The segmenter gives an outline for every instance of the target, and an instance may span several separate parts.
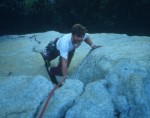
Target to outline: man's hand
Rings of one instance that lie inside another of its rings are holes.
[[[69,77],[67,76],[63,76],[64,79],[67,79]]]
[[[97,48],[102,47],[104,46],[96,45],[98,46],[94,45],[90,47],[92,47],[92,51],[93,50]]]
[[[99,45],[98,46],[94,45],[93,44],[90,38],[89,37],[83,41],[87,42],[86,43],[92,47],[92,50],[97,49],[95,48],[104,47]]]

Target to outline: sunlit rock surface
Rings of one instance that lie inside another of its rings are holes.
[[[103,33],[99,34],[89,34],[94,44],[104,46],[89,52],[91,48],[83,42],[83,44],[77,50],[69,68],[69,78],[62,87],[57,90],[52,98],[44,115],[45,118],[51,117],[56,118],[67,117],[65,118],[82,116],[82,118],[96,118],[101,117],[105,118],[109,117],[134,118],[142,118],[140,117],[149,118],[150,116],[150,52],[149,54],[150,46],[150,37],[142,36],[130,36],[123,34],[107,34]],[[0,37],[0,100],[0,104],[3,109],[0,109],[0,117],[24,117],[28,116],[29,118],[34,116],[37,117],[45,101],[50,90],[54,87],[50,81],[49,77],[46,71],[42,57],[38,53],[32,52],[34,47],[39,50],[44,49],[47,44],[52,40],[63,35],[63,34],[53,31],[33,34],[21,35],[12,35]],[[57,59],[53,61],[52,66],[57,65]],[[31,104],[29,98],[33,100]],[[62,78],[58,77],[59,82]],[[94,111],[90,113],[90,109]],[[35,91],[34,94],[31,92]],[[33,106],[32,104],[36,102]],[[31,94],[31,97],[28,95]],[[42,104],[40,104],[42,100]]]
[[[66,115],[66,118],[80,118],[78,117],[85,118],[100,118],[98,117],[105,118],[113,118],[114,116],[114,107],[112,102],[111,97],[108,92],[105,86],[106,82],[107,81],[98,80],[100,81],[92,82],[90,83],[86,86],[85,91],[75,102],[72,108],[69,109]]]
[[[82,82],[78,80],[73,80],[70,79],[66,80],[62,87],[56,91],[54,95],[49,103],[49,104],[45,112],[43,117],[48,118],[60,118],[65,117],[66,112],[71,108],[74,103],[75,99],[79,97],[82,93],[83,91],[83,87],[84,87]]]
[[[30,117],[31,118],[35,116],[38,109],[38,108],[45,98],[46,97],[47,97],[50,90],[52,90],[53,86],[54,85],[42,76],[31,77],[29,76],[14,76],[16,77],[11,77],[2,81],[0,81],[0,117],[3,118],[20,118],[18,117],[26,118]]]

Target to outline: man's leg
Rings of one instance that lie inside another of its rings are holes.
[[[50,65],[50,61],[54,60],[55,59],[59,56],[59,51],[55,50],[52,51],[48,53],[47,51],[44,55],[44,52],[41,52],[41,54],[44,60],[46,65],[44,65],[49,67]]]
[[[58,76],[62,76],[62,60],[60,56],[58,66],[56,67],[51,67],[49,74],[53,83],[58,84],[58,83],[55,76],[58,75]],[[70,52],[69,51],[68,58],[68,68],[74,55],[75,50],[74,50]]]
[[[62,76],[61,65],[62,65],[62,61],[60,59],[57,67],[51,67],[49,73],[49,75],[51,79],[51,81],[57,85],[58,83],[58,82],[55,76],[57,75]]]
[[[60,38],[56,38],[55,40],[50,42],[46,47],[44,51],[41,52],[41,54],[45,62],[45,65],[49,67],[50,65],[50,61],[54,60],[57,56],[58,58],[59,52],[56,48],[56,44],[59,39]]]
[[[59,56],[59,52],[60,51],[56,50],[52,53],[51,54],[51,55],[49,59],[51,61],[58,57]],[[48,67],[46,67],[48,70],[47,70],[51,80],[53,83],[58,84],[58,83],[54,75],[49,73],[49,70]]]

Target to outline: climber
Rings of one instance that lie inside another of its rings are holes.
[[[97,46],[93,44],[89,36],[90,35],[85,32],[87,31],[85,27],[80,24],[76,24],[72,27],[71,32],[73,33],[66,34],[63,36],[59,38],[57,38],[53,41],[50,42],[43,52],[41,52],[41,54],[44,59],[46,63],[46,67],[48,68],[48,74],[49,72],[50,77],[52,82],[57,85],[58,83],[55,76],[57,75],[62,76],[64,77],[62,78],[67,78],[67,74],[68,68],[74,55],[75,49],[79,47],[83,41],[85,42],[92,47],[92,49],[98,48],[103,46]],[[50,66],[50,61],[51,61],[58,57],[59,56],[59,62],[57,67],[53,67],[49,68],[48,67],[49,64]]]

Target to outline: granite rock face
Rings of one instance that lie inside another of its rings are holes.
[[[91,97],[92,97],[94,101],[95,97],[95,96],[99,95],[95,101],[99,101],[99,105],[105,99],[101,100],[104,96],[104,95],[99,93],[103,92],[108,93],[109,97],[107,96],[106,100],[109,100],[113,107],[108,107],[114,109],[114,114],[108,117],[115,117],[113,116],[124,118],[128,117],[132,118],[136,117],[141,118],[141,117],[148,118],[150,115],[150,99],[149,95],[150,75],[150,70],[149,65],[144,65],[145,62],[141,60],[134,60],[127,58],[121,58],[113,59],[109,56],[105,55],[101,57],[100,55],[101,53],[101,49],[96,49],[88,54],[86,58],[82,61],[81,65],[77,68],[76,72],[72,75],[72,79],[78,79],[82,81],[86,87],[86,88],[89,87],[89,84],[94,83],[92,88],[90,86],[91,90],[94,90],[94,84],[95,86],[99,83],[103,83],[100,81],[105,81],[105,89],[96,89],[95,92],[91,92],[94,94],[89,95],[90,97],[88,97],[85,95],[87,91],[86,90],[80,98],[76,100],[76,103],[72,109],[68,111],[67,117],[73,116],[77,117],[82,114],[77,110],[84,108],[85,112],[83,116],[81,117],[88,118],[92,113],[91,117],[97,117],[101,115],[93,116],[97,114],[89,112],[86,106],[89,106],[89,108],[93,108],[87,103],[86,104],[86,100],[87,98],[89,103]],[[101,109],[106,108],[104,107],[108,105],[102,105]],[[99,113],[101,112],[98,112],[98,108],[97,107],[94,111]],[[79,112],[81,114],[76,114]],[[81,101],[85,101],[85,102],[81,102]],[[108,116],[103,116],[106,117]]]
[[[10,118],[30,118],[36,116],[36,113],[40,105],[48,94],[51,89],[52,91],[53,85],[53,84],[47,80],[47,79],[42,76],[31,77],[29,76],[17,76],[13,77],[10,77],[10,78],[0,82],[0,117],[3,118],[5,117]]]
[[[54,85],[44,77],[42,76],[31,77],[25,76],[15,76],[17,77],[12,77],[8,79],[4,80],[0,82],[0,109],[0,117],[17,118],[27,118],[38,117],[38,116],[42,109],[48,96],[50,91],[54,88]],[[47,118],[51,117],[58,118],[63,117],[69,108],[73,105],[74,101],[83,91],[83,87],[84,87],[82,82],[78,80],[73,80],[69,79],[67,80],[66,80],[62,87],[57,90],[56,91],[53,96],[49,103],[49,104],[45,112],[43,117]]]
[[[45,112],[43,117],[46,118],[60,118],[65,117],[66,111],[67,113],[68,109],[70,109],[74,103],[74,102],[76,99],[77,98],[81,95],[83,91],[83,87],[84,87],[82,82],[78,80],[72,80],[70,79],[66,80],[62,87],[55,91],[54,95],[50,101],[48,106]]]
[[[107,84],[105,80],[100,80],[98,81],[92,82],[88,84],[87,85],[84,92],[75,102],[72,108],[68,110],[67,115],[66,113],[66,118],[80,118],[78,117],[85,118],[100,118],[98,117],[105,118],[113,118],[114,116],[114,107],[112,102],[111,97],[106,88],[106,84]]]
[[[104,33],[100,34],[89,34],[94,44],[100,45],[104,46],[89,52],[90,47],[84,43],[81,46],[76,52],[69,69],[69,78],[64,83],[62,87],[57,89],[52,97],[44,114],[43,118],[47,118],[51,117],[56,118],[60,118],[64,117],[68,118],[72,117],[79,118],[77,117],[88,118],[100,118],[98,117],[106,118],[110,117],[111,118],[149,118],[150,116],[150,53],[147,51],[150,50],[150,38],[145,36],[141,37],[137,36],[128,36],[124,34],[107,34]],[[0,37],[0,48],[1,46],[0,55],[0,73],[0,117],[17,118],[27,118],[38,117],[41,110],[50,92],[54,87],[50,80],[43,63],[42,57],[38,54],[32,51],[33,47],[39,50],[43,49],[50,41],[59,36],[64,34],[52,31],[51,32],[22,35],[13,35]],[[52,64],[52,66],[56,66],[57,58]],[[63,78],[57,78],[59,81]]]
[[[114,105],[116,111],[120,117],[140,118],[142,117],[147,118],[150,116],[150,99],[148,91],[150,83],[150,76],[149,69],[145,67],[144,67],[138,63],[133,61],[129,59],[123,59],[116,63],[114,67],[112,68],[111,68],[106,77],[106,79],[111,86],[108,87],[108,91],[110,94],[112,98]]]

